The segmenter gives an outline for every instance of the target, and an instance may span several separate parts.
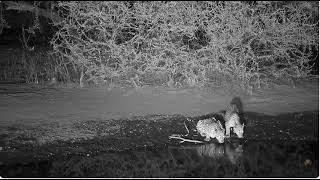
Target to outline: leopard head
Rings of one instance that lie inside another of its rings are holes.
[[[216,133],[216,139],[217,139],[219,143],[224,143],[225,136],[223,132],[221,131],[220,131]]]
[[[239,138],[243,138],[244,128],[244,124],[241,124],[237,125],[235,128],[234,126],[234,131],[237,135]]]
[[[225,135],[225,130],[219,120],[218,123],[218,129],[217,127],[215,134],[216,132],[216,139],[217,139],[219,143],[224,143]]]

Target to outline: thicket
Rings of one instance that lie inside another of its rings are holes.
[[[203,86],[208,83],[215,84],[227,81],[238,84],[245,88],[261,87],[270,83],[271,79],[304,78],[309,76],[313,66],[318,57],[319,34],[318,7],[313,7],[310,2],[288,2],[282,1],[252,2],[228,1],[206,2],[176,1],[159,2],[153,1],[149,2],[85,1],[64,1],[57,4],[62,21],[54,23],[57,30],[51,41],[54,56],[59,57],[59,63],[64,70],[63,79],[77,79],[81,85],[91,82],[98,84],[121,84],[128,83],[137,86],[148,85],[183,86]],[[68,74],[68,68],[73,74]]]
[[[312,67],[311,62],[314,51],[318,49],[318,25],[317,16],[308,3],[292,4],[294,3],[268,2],[249,3],[241,2],[136,2],[132,3],[124,2],[60,2],[59,6],[66,14],[63,22],[55,25],[60,27],[51,42],[56,53],[64,57],[77,67],[82,69],[84,79],[96,82],[115,82],[131,80],[137,86],[151,83],[174,85],[200,86],[207,82],[217,81],[218,76],[238,82],[245,87],[260,86],[272,77],[305,77],[309,75]]]

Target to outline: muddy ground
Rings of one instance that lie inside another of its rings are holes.
[[[289,85],[284,85],[256,91],[250,94],[236,88],[228,87],[209,89],[168,89],[152,87],[145,87],[138,89],[125,89],[117,88],[110,90],[102,88],[85,88],[81,89],[75,88],[36,87],[22,84],[0,84],[0,112],[1,116],[0,133],[0,173],[9,172],[13,165],[19,163],[27,164],[32,162],[56,159],[61,159],[74,156],[89,157],[94,157],[104,152],[121,152],[145,149],[161,149],[171,147],[179,147],[183,145],[195,145],[188,142],[181,143],[176,139],[169,139],[169,135],[176,134],[184,135],[188,133],[185,127],[184,123],[188,117],[195,121],[205,117],[209,117],[226,107],[233,97],[240,97],[244,107],[244,118],[246,123],[244,139],[233,137],[226,141],[245,143],[258,141],[263,142],[318,142],[319,132],[319,86],[318,79],[297,84],[295,88]],[[190,138],[200,140],[204,140],[196,134]],[[313,164],[313,168],[319,169],[317,156],[317,162]],[[13,177],[20,173],[12,173]]]

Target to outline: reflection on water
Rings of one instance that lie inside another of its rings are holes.
[[[262,141],[258,142],[227,142],[223,144],[216,144],[214,143],[201,145],[179,146],[171,146],[161,149],[146,149],[131,151],[101,153],[94,156],[73,156],[56,159],[49,161],[34,162],[30,164],[24,164],[0,165],[0,172],[2,177],[85,177],[317,177],[319,172],[319,147],[318,142],[279,142]]]
[[[216,158],[225,157],[225,159],[227,159],[233,164],[235,164],[237,160],[241,157],[243,152],[242,145],[238,143],[232,143],[220,144],[210,143],[212,144],[207,144],[195,147],[196,150],[199,156],[206,156],[212,158]]]

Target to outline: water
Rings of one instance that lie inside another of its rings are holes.
[[[160,148],[147,148],[136,150],[116,152],[106,152],[93,155],[86,154],[80,155],[73,155],[57,157],[46,160],[42,160],[25,163],[0,164],[0,173],[2,177],[317,177],[319,174],[319,144],[315,141],[243,141],[227,142],[223,144],[217,144],[213,143],[200,145],[185,145],[176,146],[170,145]]]

